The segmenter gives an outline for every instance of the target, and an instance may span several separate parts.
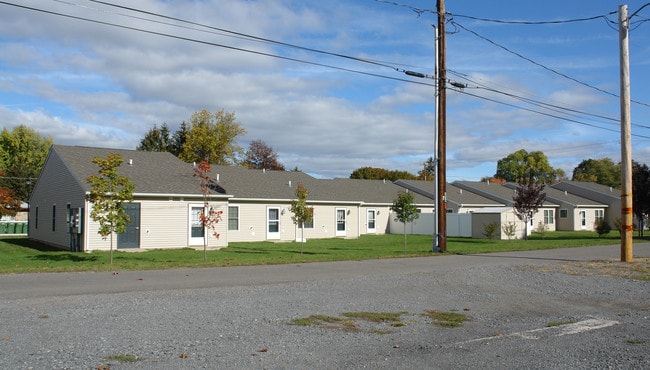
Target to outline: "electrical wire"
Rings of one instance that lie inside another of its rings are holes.
[[[398,78],[315,62],[247,49],[205,41],[154,31],[97,20],[41,9],[0,1],[0,4],[8,5],[44,13],[105,25],[186,41],[204,44],[244,52],[296,62],[302,63],[349,72],[404,82],[436,87],[436,83],[429,83],[400,78]],[[305,50],[344,58],[385,67],[414,76],[423,78],[434,79],[433,77],[425,74],[411,72],[382,63],[366,59],[352,57],[348,56],[276,41],[197,23],[142,10],[112,4],[104,1],[94,0],[88,0],[93,2],[168,19],[235,35],[236,37]],[[493,93],[497,93],[557,112],[565,111],[598,117],[610,120],[616,120],[609,117],[601,116],[537,101],[483,86],[482,88]],[[593,127],[608,130],[608,129],[595,125],[507,103],[475,94],[460,90],[456,90],[462,93],[471,96],[539,114]],[[512,52],[508,49],[497,44],[454,22],[457,26],[506,50]],[[179,27],[177,25],[134,16],[121,14],[122,15],[139,19]],[[58,2],[76,6],[80,5],[61,0],[53,0]],[[521,57],[541,66],[547,68],[525,57]],[[639,127],[650,128],[648,125]],[[634,135],[640,137],[646,136]]]
[[[544,65],[532,59],[510,49],[482,35],[456,22],[449,21],[457,27],[462,29],[489,43],[502,49],[508,52],[539,67],[564,78],[575,82],[586,87],[617,98],[621,98],[619,95],[605,90],[572,77],[566,74]],[[650,107],[650,104],[634,100],[631,100],[631,102],[648,107]]]
[[[578,124],[585,126],[596,128],[608,131],[613,132],[619,133],[619,130],[603,127],[593,124],[573,119],[560,116],[553,114],[519,106],[487,97],[476,94],[470,93],[462,89],[451,88],[451,90],[455,91],[462,94],[485,100],[526,111],[539,114],[545,116],[554,118]],[[650,139],[650,136],[639,135],[637,134],[631,134],[637,137],[646,139]]]
[[[206,41],[155,31],[93,19],[42,9],[11,3],[4,1],[0,1],[1,4],[7,5],[52,15],[99,24],[140,32],[169,38],[228,49],[263,56],[327,68],[347,72],[375,77],[397,81],[435,87],[435,84],[394,77],[342,67],[290,57],[258,51],[217,43]],[[391,67],[396,71],[401,72],[404,71]]]

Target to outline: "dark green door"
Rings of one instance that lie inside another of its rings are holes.
[[[117,249],[140,248],[140,203],[125,203],[123,206],[131,221],[127,224],[125,232],[117,234]]]

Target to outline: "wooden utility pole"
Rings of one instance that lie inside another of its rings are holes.
[[[620,100],[621,122],[621,179],[622,183],[621,192],[621,261],[626,262],[633,262],[633,217],[632,170],[631,137],[630,96],[629,49],[629,42],[628,38],[629,28],[629,22],[627,5],[620,5],[618,10],[619,20],[620,75]]]
[[[436,149],[438,158],[437,165],[438,171],[436,179],[437,185],[437,203],[435,206],[435,211],[437,215],[437,221],[438,245],[441,252],[446,252],[447,248],[446,231],[446,78],[446,46],[445,23],[445,7],[444,0],[437,0],[438,24],[438,61],[437,65],[438,87],[438,122],[437,141],[438,145]]]

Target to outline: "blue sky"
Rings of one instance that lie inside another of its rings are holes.
[[[174,36],[169,37],[0,4],[0,124],[8,130],[22,123],[61,144],[134,149],[151,126],[167,123],[173,131],[194,112],[203,109],[232,111],[248,133],[238,141],[245,148],[251,140],[261,139],[274,148],[285,167],[300,169],[322,178],[347,177],[356,168],[370,166],[416,173],[432,154],[435,110],[433,80],[406,76],[403,69],[434,75],[435,0],[341,0],[319,1],[307,0],[137,1],[116,0],[108,2],[210,26],[210,29],[87,0],[21,0],[7,3]],[[551,0],[543,2],[499,0],[498,5],[482,0],[447,0],[447,78],[468,85],[464,90],[447,89],[447,180],[479,180],[496,172],[496,161],[519,149],[544,151],[553,166],[569,174],[583,159],[608,157],[620,161],[619,53],[617,18],[618,3],[602,0],[571,2]],[[632,103],[633,159],[650,164],[650,8],[644,0],[627,2],[630,14],[641,9],[632,20],[629,42]],[[247,39],[244,34],[369,61],[374,63]],[[602,16],[588,21],[528,25],[492,22],[475,18],[508,21],[564,21]],[[214,28],[240,33],[238,37]]]

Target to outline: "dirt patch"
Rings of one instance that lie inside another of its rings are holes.
[[[525,268],[545,272],[551,272],[582,276],[602,276],[616,278],[624,278],[634,280],[639,280],[650,281],[650,258],[645,257],[643,258],[635,258],[634,261],[629,263],[614,259],[565,263],[540,266],[530,266]]]

